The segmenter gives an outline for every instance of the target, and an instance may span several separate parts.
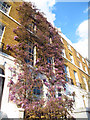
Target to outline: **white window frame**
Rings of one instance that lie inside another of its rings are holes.
[[[78,51],[76,54],[79,59],[80,57]]]
[[[74,70],[74,75],[77,87],[79,84],[80,84],[77,72]]]
[[[89,63],[86,59],[87,66],[89,66]]]
[[[66,66],[67,72],[67,76],[70,78],[69,68],[70,67]]]
[[[84,58],[83,57],[82,60],[84,64],[85,62]]]
[[[62,56],[65,58],[66,58],[65,49],[62,49],[62,54],[63,52]]]
[[[85,72],[88,73],[87,67],[85,65]]]
[[[69,69],[67,65],[63,65],[66,67],[66,71],[65,71],[67,79],[68,78],[70,78],[70,74]],[[69,80],[68,79],[68,81],[69,81]]]
[[[62,37],[61,38],[61,42],[64,44]]]
[[[82,70],[83,70],[82,64],[79,60],[79,65]]]
[[[26,61],[28,64],[29,62],[31,66],[35,66],[36,62],[36,46],[32,46],[34,45],[30,42],[28,42],[29,48],[29,54],[32,56],[33,60],[32,58],[33,62],[29,61],[28,62],[26,57]]]
[[[83,75],[83,79],[86,86],[86,90],[88,93],[88,85],[85,77]]]
[[[67,44],[69,50],[72,51],[71,49],[71,45],[69,44]]]
[[[0,37],[0,44],[1,44],[4,33],[5,29],[5,25],[3,25],[0,21],[0,25],[4,27],[3,30],[4,31],[0,30],[2,31],[2,35]]]
[[[70,57],[72,63],[74,64],[74,62],[73,55],[69,53]]]
[[[5,82],[5,73],[4,74],[0,74],[0,77],[3,78],[4,78],[4,81],[2,82]],[[3,93],[4,89],[4,85],[3,88],[2,92],[1,90],[2,93],[0,94],[2,94],[0,99],[2,99],[0,101],[2,101]],[[0,68],[5,72],[5,71],[3,70],[1,66]],[[0,106],[1,108],[1,104],[0,102]]]

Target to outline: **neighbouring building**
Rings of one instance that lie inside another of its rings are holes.
[[[13,41],[14,37],[13,29],[20,25],[19,20],[18,14],[16,9],[21,3],[22,5],[22,1],[20,2],[14,2],[14,0],[8,0],[4,2],[1,1],[3,0],[0,0],[0,109],[5,113],[6,113],[9,118],[23,118],[24,112],[23,112],[24,110],[19,108],[13,103],[9,101],[9,89],[7,86],[8,82],[8,78],[12,76],[12,74],[8,68],[11,66],[14,66],[14,62],[13,61],[14,59],[11,55],[10,57],[10,53],[6,51],[6,45],[16,44],[18,42]],[[63,56],[65,63],[64,65],[66,74],[66,79],[68,82],[66,92],[65,94],[69,96],[70,96],[74,91],[75,95],[73,99],[75,100],[74,107],[75,109],[72,114],[76,118],[86,118],[90,117],[90,108],[89,104],[90,94],[90,79],[89,81],[90,75],[89,76],[90,70],[90,61],[87,59],[81,56],[81,54],[76,51],[67,41],[62,32],[58,31],[61,37],[64,47],[63,52]],[[35,62],[35,59],[34,60]]]

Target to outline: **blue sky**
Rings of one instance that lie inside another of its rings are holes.
[[[66,37],[72,41],[72,43],[76,43],[78,40],[78,36],[76,34],[76,30],[81,22],[83,22],[83,21],[88,19],[88,12],[85,12],[85,11],[88,7],[88,2],[57,2],[53,7],[53,11],[52,11],[55,15],[56,18],[54,22],[55,26],[59,28],[60,27],[62,32],[66,35]]]
[[[46,17],[49,22],[53,24],[53,26],[58,27],[56,28],[61,28],[61,31],[66,37],[63,36],[69,44],[71,44],[76,50],[78,52],[84,57],[86,58],[87,57],[88,59],[88,10],[90,10],[90,5],[88,9],[88,1],[90,0],[40,0],[42,1],[36,0],[24,0],[28,2],[29,2],[29,1],[33,3],[37,6],[37,8],[41,10],[41,12],[44,12]],[[73,2],[76,1],[78,2]]]

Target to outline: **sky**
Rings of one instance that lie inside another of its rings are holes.
[[[61,31],[66,37],[67,42],[71,44],[83,57],[88,58],[88,9],[90,9],[90,7],[88,7],[88,0],[79,0],[77,1],[79,2],[74,2],[78,0],[74,0],[73,1],[73,2],[70,0],[40,0],[42,1],[38,0],[24,0],[28,2],[30,1],[34,3],[37,7],[37,8],[41,9],[41,12],[44,12],[46,16],[48,21],[52,23],[55,27],[59,28]]]

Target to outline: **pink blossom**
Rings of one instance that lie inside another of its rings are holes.
[[[21,107],[23,108],[24,107],[24,103],[22,103]]]
[[[46,82],[44,83],[48,88],[49,84],[49,83]]]
[[[59,86],[57,86],[58,91],[61,91],[61,87]]]
[[[44,82],[46,82],[46,79],[43,79]]]
[[[58,97],[59,100],[61,100],[61,97]]]

